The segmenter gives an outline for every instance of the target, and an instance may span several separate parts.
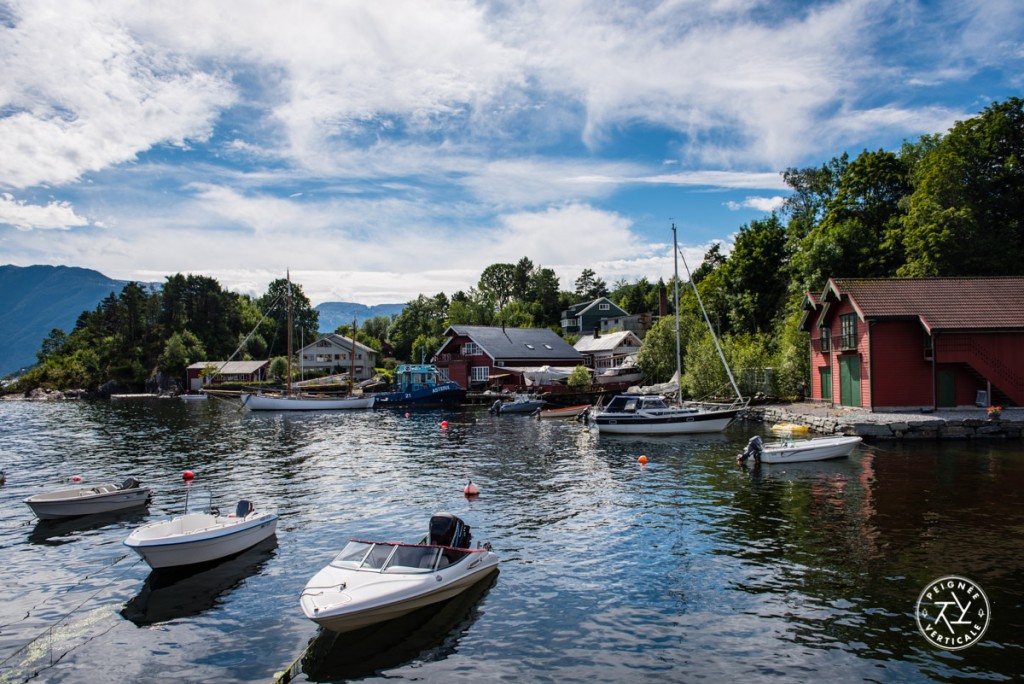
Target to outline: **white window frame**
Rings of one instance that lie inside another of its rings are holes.
[[[470,368],[470,379],[474,382],[486,382],[490,374],[490,368],[487,366],[474,366]]]

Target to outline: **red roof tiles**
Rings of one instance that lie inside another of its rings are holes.
[[[865,319],[920,318],[928,330],[993,330],[1024,329],[1024,277],[999,277],[993,278],[853,279],[839,278],[831,279],[822,294],[821,301],[835,300],[844,295],[849,296],[855,306]]]

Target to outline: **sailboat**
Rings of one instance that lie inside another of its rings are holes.
[[[659,394],[626,394],[616,395],[605,408],[592,414],[591,420],[600,433],[619,434],[681,434],[719,432],[725,429],[748,404],[749,400],[744,399],[736,383],[703,305],[698,291],[687,268],[687,273],[715,344],[737,397],[730,405],[714,404],[684,405],[682,401],[680,337],[679,329],[678,260],[679,252],[676,239],[676,227],[672,224],[675,265],[676,354],[677,405],[671,405]]]
[[[289,271],[287,283],[287,382],[285,390],[282,394],[244,393],[240,395],[243,407],[255,411],[297,411],[320,410],[365,409],[373,407],[375,398],[371,395],[357,396],[351,395],[340,397],[324,395],[296,394],[292,392],[292,371],[291,367],[292,351],[292,297]],[[355,348],[355,332],[353,327],[351,360],[353,368],[350,376],[354,378]]]

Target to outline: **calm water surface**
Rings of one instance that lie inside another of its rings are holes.
[[[491,416],[485,411],[349,412],[294,415],[242,413],[231,403],[141,400],[106,403],[0,403],[0,464],[8,476],[0,491],[0,656],[3,681],[269,682],[311,646],[295,670],[297,681],[412,679],[419,681],[758,681],[907,682],[1014,681],[1024,673],[1024,460],[1021,443],[868,445],[844,461],[742,470],[733,463],[755,426],[735,426],[722,435],[650,438],[599,436],[572,422],[541,422],[522,416]],[[304,618],[297,600],[304,585],[352,537],[418,541],[433,511],[459,514],[502,558],[500,575],[459,599],[376,630],[334,637]],[[183,470],[192,470],[225,507],[244,497],[281,514],[276,539],[190,577],[157,577],[121,543],[136,525],[179,513],[184,501]],[[964,575],[981,585],[991,601],[993,620],[982,642],[962,652],[943,652],[928,645],[917,630],[913,608],[924,585],[946,574]],[[64,485],[75,474],[94,484],[134,475],[155,490],[152,505],[131,514],[58,523],[37,523],[22,499]],[[468,501],[461,493],[469,477],[481,486],[482,496]]]

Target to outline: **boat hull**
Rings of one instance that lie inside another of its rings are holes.
[[[304,411],[327,410],[368,409],[374,406],[374,396],[337,398],[327,397],[275,396],[252,394],[241,394],[241,400],[244,407],[254,411]]]
[[[541,410],[538,415],[538,418],[543,419],[574,418],[579,416],[589,409],[590,405],[577,406],[553,409]]]
[[[135,551],[154,569],[186,566],[213,561],[240,553],[275,534],[278,515],[269,513],[252,515],[242,520],[208,514],[189,514],[166,521],[150,524],[137,529],[123,543]]]
[[[374,408],[386,409],[391,408],[426,408],[452,406],[459,405],[467,392],[453,382],[451,385],[431,387],[408,391],[383,392],[374,394]]]
[[[599,414],[593,419],[600,433],[615,434],[683,434],[717,432],[723,431],[733,420],[740,410],[729,410],[683,413],[675,415],[628,415],[622,414],[606,415]]]
[[[847,457],[862,440],[859,436],[847,437],[819,438],[804,440],[783,444],[768,444],[763,447],[760,456],[761,463],[777,464],[819,461]]]
[[[147,488],[137,488],[99,492],[92,488],[76,488],[36,495],[28,498],[25,502],[40,520],[51,520],[119,511],[145,505],[150,501],[151,491]]]
[[[336,591],[334,595],[310,593],[312,585],[324,581],[323,575],[332,569],[326,569],[311,579],[299,600],[306,617],[328,630],[336,632],[349,632],[400,617],[424,607],[445,601],[468,589],[498,570],[498,559],[488,551],[476,566],[468,569],[455,566],[423,575],[408,576],[394,575],[390,577],[397,583],[402,583],[402,592],[396,592],[395,598],[381,597],[374,601],[343,600],[343,594]],[[336,586],[359,571],[346,572],[334,569],[336,574],[329,580]],[[331,600],[342,601],[332,605]]]

